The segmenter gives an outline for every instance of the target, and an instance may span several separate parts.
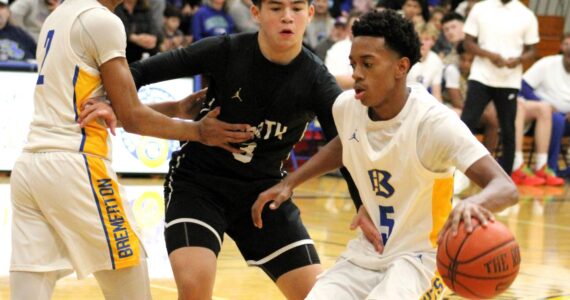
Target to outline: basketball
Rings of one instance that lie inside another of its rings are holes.
[[[472,219],[473,231],[469,235],[465,230],[463,220],[459,225],[457,236],[453,237],[450,230],[446,231],[437,253],[437,264],[438,270],[445,284],[458,295],[467,298],[491,298],[505,291],[512,283],[518,274],[521,261],[519,247],[514,237],[507,227],[498,221],[488,222],[486,228],[481,227],[477,219]]]

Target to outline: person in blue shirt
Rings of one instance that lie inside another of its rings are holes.
[[[5,61],[9,60],[14,61],[21,61],[30,60],[35,58],[36,44],[33,38],[21,28],[14,26],[9,23],[10,13],[7,0],[0,0],[0,61]]]

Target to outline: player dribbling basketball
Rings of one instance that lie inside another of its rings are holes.
[[[261,213],[265,204],[274,199],[270,208],[275,209],[291,195],[292,189],[308,179],[343,165],[347,167],[356,183],[363,202],[356,218],[371,218],[380,234],[376,239],[382,245],[376,248],[363,235],[349,242],[348,248],[333,267],[321,275],[307,299],[416,299],[427,294],[442,294],[441,284],[436,275],[436,247],[440,230],[449,228],[456,233],[459,220],[476,217],[484,224],[493,218],[493,213],[517,202],[517,190],[508,176],[453,112],[441,104],[421,86],[406,86],[406,76],[410,68],[419,58],[419,41],[412,24],[392,10],[365,14],[352,28],[354,37],[350,57],[355,81],[354,90],[345,92],[338,97],[333,108],[333,114],[339,134],[302,167],[285,178],[282,182],[261,194],[252,208],[252,216],[256,226],[262,227]],[[452,211],[453,172],[456,166],[482,188],[481,192],[461,201]],[[467,221],[466,229],[470,231],[471,223]]]

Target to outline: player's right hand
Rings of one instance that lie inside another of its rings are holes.
[[[117,125],[117,119],[115,114],[109,102],[103,97],[97,97],[95,98],[90,98],[80,107],[81,111],[77,121],[80,125],[81,129],[82,128],[86,127],[91,121],[96,120],[102,120],[109,129],[114,136]]]
[[[217,118],[220,114],[221,110],[220,107],[216,107],[197,123],[199,136],[198,141],[205,145],[219,147],[233,153],[242,153],[242,150],[231,145],[232,144],[238,144],[252,139],[254,136],[250,125],[244,124],[232,124],[221,121]]]
[[[290,186],[286,183],[286,180],[284,180],[279,183],[259,194],[259,195],[252,207],[251,212],[252,219],[255,227],[262,228],[263,224],[262,219],[262,211],[268,201],[273,201],[269,206],[270,210],[275,210],[285,201],[289,200],[292,195],[292,190]]]
[[[361,205],[358,210],[358,213],[354,217],[350,226],[350,230],[354,230],[359,227],[362,231],[367,240],[373,245],[375,249],[378,253],[382,254],[384,246],[381,238],[380,233],[363,205]]]

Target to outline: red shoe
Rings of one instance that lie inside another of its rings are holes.
[[[521,167],[516,170],[512,171],[511,177],[513,181],[516,185],[533,186],[545,185],[546,180],[543,178],[538,177],[534,174],[533,174],[531,170],[523,164]]]
[[[557,177],[553,170],[547,167],[547,165],[545,165],[534,173],[536,176],[545,180],[545,184],[549,186],[559,186],[563,185],[565,181],[563,178]]]

